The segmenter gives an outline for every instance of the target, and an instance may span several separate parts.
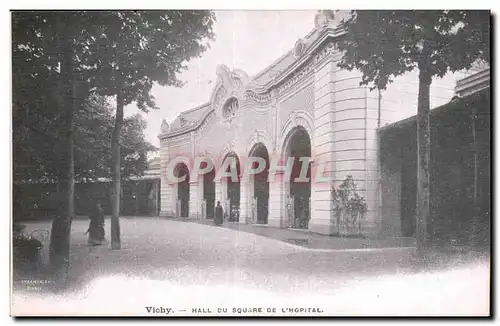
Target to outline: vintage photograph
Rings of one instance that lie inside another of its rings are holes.
[[[10,241],[11,275],[10,316],[224,317],[268,317],[491,316],[491,188],[492,182],[490,77],[491,10],[355,10],[319,9],[305,10],[11,10],[11,87],[12,149]]]

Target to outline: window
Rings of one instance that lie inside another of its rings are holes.
[[[224,120],[225,119],[229,119],[235,117],[237,113],[237,111],[239,107],[238,100],[234,97],[229,99],[228,100],[223,107],[223,111],[222,111]]]

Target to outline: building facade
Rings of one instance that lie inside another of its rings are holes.
[[[331,187],[339,185],[348,175],[352,176],[360,195],[365,199],[368,206],[362,225],[362,234],[379,234],[390,216],[383,216],[379,161],[379,148],[377,130],[381,127],[415,114],[418,91],[418,78],[416,73],[405,75],[382,93],[360,85],[361,74],[337,68],[341,55],[334,45],[335,38],[343,36],[338,24],[347,13],[337,12],[334,17],[319,12],[315,19],[315,28],[303,38],[298,40],[293,48],[271,65],[255,76],[249,76],[244,71],[220,65],[217,70],[217,82],[209,100],[204,104],[183,112],[171,123],[163,122],[160,135],[161,179],[161,208],[160,215],[202,219],[212,217],[216,201],[220,201],[231,219],[240,223],[254,223],[283,228],[306,228],[315,233],[332,234],[337,226],[331,216],[332,208]],[[269,162],[276,158],[286,162],[289,157],[312,157],[307,164],[308,182],[294,182],[302,167],[293,166],[291,176],[281,174],[269,181]],[[431,90],[431,106],[435,107],[450,101],[454,94],[455,80],[448,76],[433,82]],[[216,171],[228,156],[235,158],[238,179],[215,178]],[[243,171],[251,157],[261,157],[268,163],[263,171],[253,176],[245,177]],[[212,172],[199,176],[196,171],[211,164],[216,168]],[[184,177],[184,181],[177,183],[168,179],[168,172],[178,177]],[[315,172],[321,163],[321,174],[329,178],[315,179]],[[200,167],[196,157],[206,158]]]

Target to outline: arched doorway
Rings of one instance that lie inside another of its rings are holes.
[[[303,127],[299,126],[291,130],[286,152],[286,158],[293,157],[294,161],[293,167],[291,172],[288,193],[291,201],[289,205],[293,205],[293,216],[289,216],[294,220],[289,221],[289,226],[295,228],[303,228],[307,229],[311,214],[310,200],[311,196],[311,166],[310,159],[307,169],[307,181],[301,180],[297,181],[294,179],[301,177],[302,164],[308,164],[308,161],[303,159],[301,162],[300,158],[311,158],[311,143],[309,134]]]
[[[232,159],[236,161],[236,178],[228,177],[225,178],[226,186],[226,197],[227,201],[226,203],[226,207],[224,207],[224,211],[228,213],[228,221],[239,221],[240,199],[240,177],[241,171],[240,162],[238,157],[235,152],[231,152],[226,155],[225,161],[227,159]],[[232,165],[230,163],[226,169],[226,172],[231,172],[231,176],[233,171],[231,171]]]
[[[205,202],[206,208],[205,206],[206,212],[206,218],[213,219],[214,215],[215,201],[215,184],[214,180],[215,176],[215,169],[212,169],[211,171],[203,175],[203,199]],[[200,168],[205,169],[208,163],[206,162],[201,162]]]
[[[189,181],[190,177],[188,167],[183,163],[178,163],[174,171],[174,175],[178,178],[181,178],[185,176],[184,180],[178,183],[177,184],[177,197],[176,208],[177,214],[181,217],[189,217],[189,202],[190,194]]]
[[[250,176],[251,180],[251,187],[250,191],[252,200],[255,200],[256,206],[257,218],[255,222],[259,224],[268,224],[269,204],[269,184],[268,179],[270,162],[269,158],[269,154],[267,149],[263,143],[257,143],[250,152],[250,157],[259,157],[265,160],[265,169],[257,174]],[[254,166],[255,169],[258,166]]]

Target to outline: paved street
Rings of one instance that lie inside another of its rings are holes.
[[[320,307],[324,313],[341,315],[388,314],[468,314],[487,313],[489,277],[489,266],[486,262],[466,265],[450,271],[421,272],[413,263],[412,247],[395,250],[363,251],[327,251],[301,247],[251,233],[207,225],[155,218],[121,218],[122,251],[110,251],[107,246],[87,247],[84,233],[89,222],[85,220],[75,220],[72,229],[71,270],[72,288],[70,293],[58,296],[40,291],[24,291],[24,283],[17,286],[13,300],[13,313],[29,310],[33,313],[68,312],[81,314],[118,313],[146,314],[146,306],[171,307],[177,315],[192,314],[191,307],[212,307],[211,316],[218,307],[274,307],[303,308]],[[28,231],[39,228],[50,228],[50,222],[40,223],[27,223]],[[105,231],[109,239],[110,224],[108,219]]]

